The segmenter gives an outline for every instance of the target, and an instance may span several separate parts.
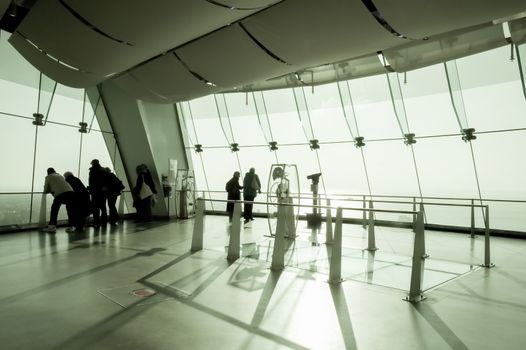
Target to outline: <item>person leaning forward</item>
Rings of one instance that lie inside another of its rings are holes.
[[[72,226],[75,216],[74,211],[74,192],[71,186],[66,181],[63,176],[55,172],[54,168],[47,168],[47,175],[45,179],[44,189],[43,193],[51,193],[54,198],[51,208],[49,225],[45,229],[46,232],[51,233],[56,233],[56,227],[59,210],[62,204],[65,204],[68,215],[69,224]]]

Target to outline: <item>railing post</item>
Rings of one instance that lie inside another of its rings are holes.
[[[366,211],[364,210],[362,213],[362,226],[365,230],[366,226],[366,221],[367,216],[366,215]],[[364,194],[363,199],[363,209],[367,209],[366,208],[366,197]]]
[[[425,245],[420,241],[425,240],[423,213],[421,209],[417,215],[417,220],[412,261],[411,278],[409,294],[404,300],[411,302],[419,302],[425,298],[422,292],[422,285],[424,269],[424,263],[425,261],[424,256],[425,252],[421,250]]]
[[[293,200],[290,196],[290,198],[285,198],[284,203],[291,204],[289,205],[284,207],[285,213],[285,219],[286,217],[285,224],[285,233],[286,231],[285,237],[289,238],[290,239],[295,239],[296,235],[296,224],[293,204]]]
[[[204,200],[201,198],[197,198],[195,206],[196,206],[196,214],[194,222],[193,234],[191,248],[191,252],[195,252],[203,249],[203,242],[204,220]]]
[[[285,241],[284,239],[286,227],[286,207],[278,204],[277,224],[276,229],[276,233],[274,241],[274,247],[272,257],[271,270],[284,270]]]
[[[370,251],[374,251],[378,250],[378,249],[375,244],[375,234],[374,219],[373,202],[371,199],[369,202],[369,210],[370,208],[369,214],[368,235],[368,246],[366,250]]]
[[[480,266],[490,268],[496,266],[491,262],[490,255],[490,235],[489,216],[489,205],[485,205],[485,245],[484,264]]]
[[[416,228],[417,214],[413,214],[413,232],[416,232]],[[413,211],[415,212],[417,211],[416,204],[416,197],[413,197]]]
[[[122,222],[123,222],[124,218],[124,201],[125,203],[124,197],[124,193],[121,193],[121,194],[119,197],[118,213],[119,221]]]
[[[470,234],[470,238],[476,238],[475,233],[475,214],[474,203],[474,199],[471,199],[471,221]]]
[[[428,258],[429,256],[426,252],[425,234],[424,233],[423,237],[424,238],[420,240],[422,254],[422,258]],[[419,213],[420,211],[423,215],[423,219],[422,228],[425,232],[425,224],[424,220],[425,216],[424,204],[421,202],[419,206]]]
[[[241,222],[240,224],[241,216],[241,202],[236,201],[234,205],[233,217],[232,218],[232,223],[229,228],[230,230],[230,234],[228,251],[227,260],[232,261],[237,260],[240,256],[240,238]]]
[[[327,199],[326,202],[327,207],[328,207],[326,211],[326,239],[325,243],[328,244],[333,244],[333,238],[332,217],[332,211],[330,207],[331,205],[330,199]]]
[[[46,226],[47,222],[46,212],[47,208],[47,202],[46,204],[47,198],[47,193],[42,193],[41,203],[39,217],[38,228],[41,232]]]
[[[331,251],[330,263],[329,270],[329,283],[333,284],[342,282],[341,273],[341,265],[342,243],[342,208],[338,207],[337,210],[336,215],[334,235],[334,239]]]

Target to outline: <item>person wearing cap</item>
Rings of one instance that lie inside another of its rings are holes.
[[[102,225],[106,225],[107,221],[107,215],[106,204],[108,188],[108,177],[106,172],[100,164],[98,159],[93,159],[91,162],[91,166],[89,169],[89,186],[88,188],[91,195],[93,210],[93,227],[98,228]]]
[[[69,183],[73,190],[75,195],[74,202],[74,215],[75,217],[73,223],[74,227],[70,227],[68,231],[74,231],[79,232],[83,231],[86,221],[86,217],[91,214],[91,204],[90,197],[89,193],[87,189],[80,179],[74,176],[72,172],[68,171],[64,172],[64,177],[67,183]]]
[[[47,175],[45,179],[44,189],[43,193],[51,193],[54,198],[51,208],[49,225],[43,230],[49,233],[55,233],[56,229],[57,219],[60,208],[64,203],[68,214],[68,220],[72,223],[74,219],[73,203],[74,199],[74,193],[72,188],[65,180],[63,176],[55,172],[54,168],[51,167],[47,169]]]

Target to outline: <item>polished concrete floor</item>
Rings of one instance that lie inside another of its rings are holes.
[[[225,246],[228,242],[227,217],[207,216],[205,222],[204,250],[190,254],[193,220],[135,226],[132,222],[98,232],[90,231],[84,236],[74,236],[61,229],[54,235],[31,232],[0,235],[0,349],[369,349],[526,349],[526,241],[494,237],[491,241],[493,269],[482,268],[484,240],[460,234],[426,231],[427,258],[424,276],[425,301],[415,304],[403,301],[409,288],[413,234],[410,230],[376,227],[377,250],[374,254],[363,250],[367,243],[366,229],[356,225],[344,225],[342,276],[345,280],[340,284],[327,284],[329,247],[324,244],[324,234],[308,231],[300,221],[297,239],[289,244],[284,271],[277,272],[269,270],[273,245],[265,219],[257,219],[242,229],[242,257],[233,263],[226,260]]]

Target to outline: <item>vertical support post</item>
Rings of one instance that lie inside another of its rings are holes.
[[[416,228],[417,214],[413,214],[413,232],[416,232]],[[416,204],[416,197],[413,197],[413,211],[415,212],[417,211]]]
[[[192,237],[191,252],[195,252],[203,249],[203,242],[204,220],[204,207],[205,207],[203,198],[197,198],[195,206],[196,206],[196,215],[194,221],[193,235]]]
[[[328,207],[326,211],[326,239],[325,243],[328,244],[333,244],[333,237],[332,216],[332,211],[330,207],[331,205],[330,199],[327,199],[326,202],[327,207]]]
[[[284,239],[286,227],[286,207],[282,205],[278,205],[277,224],[276,229],[276,233],[274,241],[274,247],[272,257],[271,270],[279,271],[284,269],[285,242]]]
[[[240,224],[241,216],[241,203],[236,201],[234,205],[234,209],[233,214],[232,223],[229,227],[230,233],[227,260],[232,261],[237,260],[240,256],[240,238],[241,222]]]
[[[470,238],[475,238],[475,214],[474,203],[474,199],[471,199],[471,221],[470,234]]]
[[[421,237],[423,238],[419,241],[421,246],[422,258],[424,259],[429,257],[429,256],[426,252],[425,234]],[[424,220],[425,216],[424,204],[421,202],[419,206],[419,213],[420,211],[423,215],[423,218],[422,229],[425,233],[425,224]]]
[[[47,208],[47,202],[46,204],[47,199],[47,195],[46,193],[42,193],[41,203],[39,217],[38,228],[41,232],[46,226],[47,222],[46,212]]]
[[[291,197],[283,199],[283,203],[290,204],[284,207],[285,217],[285,237],[289,238],[290,239],[295,239],[296,235],[296,223],[294,211],[293,200]]]
[[[124,198],[124,194],[122,192],[121,195],[119,197],[118,213],[119,221],[122,222],[123,222],[124,218],[124,202],[125,202]]]
[[[364,210],[362,213],[362,226],[365,230],[366,226],[366,220],[367,216],[366,215],[366,211]],[[366,208],[366,197],[364,194],[363,199],[363,209],[367,209]]]
[[[496,266],[491,262],[490,255],[490,236],[489,215],[489,205],[485,205],[485,245],[484,264],[481,266],[489,268]]]
[[[412,261],[411,279],[410,286],[409,294],[404,300],[411,302],[419,302],[425,298],[422,292],[422,285],[424,269],[424,261],[423,255],[425,254],[422,250],[423,245],[420,241],[425,239],[423,212],[424,211],[420,210],[417,215],[417,220]]]
[[[342,282],[341,273],[341,266],[342,244],[342,208],[338,207],[335,221],[334,240],[332,247],[331,252],[329,271],[329,283],[333,284]]]
[[[374,216],[374,211],[371,209],[374,209],[372,200],[370,200],[369,203],[369,210],[370,208],[369,214],[368,235],[368,246],[366,250],[370,251],[374,251],[378,250],[378,249],[375,244],[375,237]]]

